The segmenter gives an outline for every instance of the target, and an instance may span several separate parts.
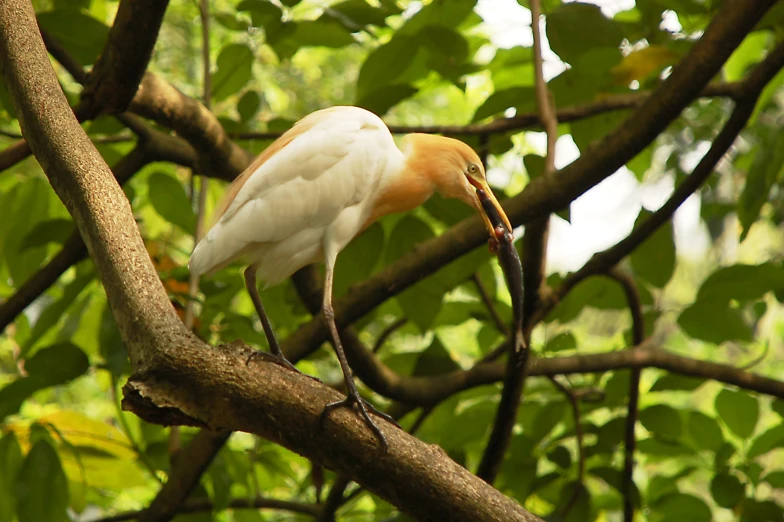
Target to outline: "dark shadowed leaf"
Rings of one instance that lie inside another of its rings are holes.
[[[667,374],[657,379],[650,390],[651,392],[662,391],[693,391],[706,382],[701,379],[675,374]]]
[[[688,413],[687,422],[687,430],[693,441],[699,448],[715,451],[720,449],[724,441],[720,425],[714,418],[697,411],[692,411]]]
[[[258,111],[261,105],[261,100],[259,94],[255,91],[250,90],[244,93],[237,104],[237,110],[240,116],[242,122],[246,123],[254,117]]]
[[[757,522],[761,521],[770,522],[780,522],[784,521],[784,509],[773,500],[760,501],[748,498],[743,500],[737,511],[741,512],[740,522]]]
[[[217,69],[213,76],[213,100],[220,101],[237,92],[250,80],[252,73],[252,66],[254,58],[253,53],[249,47],[243,44],[229,44],[222,49],[216,61]]]
[[[784,289],[784,269],[781,265],[768,262],[758,265],[749,265],[739,264],[721,268],[712,273],[703,283],[698,293],[698,299],[722,301],[733,299],[740,301],[747,301],[759,299],[769,291],[779,291]]]
[[[746,177],[746,182],[737,204],[737,214],[742,227],[741,241],[745,239],[751,226],[758,218],[763,205],[768,201],[771,189],[780,177],[784,163],[784,134],[778,129],[774,132],[766,132]]]
[[[774,449],[784,447],[784,425],[777,425],[756,437],[752,443],[747,455],[751,459],[765,454]]]
[[[703,500],[691,495],[683,493],[675,493],[664,496],[653,507],[653,512],[663,517],[664,520],[671,521],[680,520],[694,522],[710,522],[712,519],[712,514],[710,509]]]
[[[784,471],[775,471],[765,475],[763,480],[768,483],[774,488],[780,489],[784,489]]]
[[[394,83],[397,78],[401,76],[416,57],[419,47],[417,39],[411,36],[397,33],[393,38],[370,53],[360,69],[357,85],[357,96],[359,100],[365,99],[378,90]]]
[[[18,505],[17,514],[19,522],[56,522],[69,520],[66,511],[68,504],[68,484],[57,454],[50,444],[44,440],[39,440],[34,445],[26,457],[18,476],[16,491]]]
[[[672,222],[668,221],[654,232],[645,242],[632,252],[630,257],[635,273],[659,289],[664,287],[671,278],[674,272],[676,259]],[[635,223],[635,229],[643,223],[650,217],[651,212],[642,209]]]
[[[571,332],[563,332],[550,339],[546,344],[543,351],[548,352],[554,352],[568,350],[576,349],[576,340],[574,336]]]
[[[303,21],[298,23],[295,32],[292,37],[301,46],[322,46],[326,47],[337,48],[352,44],[356,41],[347,30],[338,22],[329,18],[323,18],[313,21]]]
[[[16,500],[14,488],[17,481],[18,474],[22,464],[22,454],[20,446],[13,431],[10,431],[0,438],[0,522],[12,522],[16,509]]]
[[[620,45],[623,35],[618,24],[604,16],[598,6],[576,2],[561,5],[548,14],[546,32],[552,50],[561,57],[564,61],[572,63],[582,54],[596,47],[607,47],[616,48]]]
[[[476,111],[472,120],[474,122],[500,114],[510,108],[515,108],[519,113],[530,112],[536,110],[536,105],[534,91],[534,87],[524,86],[518,87],[511,87],[507,89],[495,92],[489,96],[481,106]]]
[[[89,369],[89,360],[83,351],[75,345],[70,343],[62,343],[40,349],[30,358],[25,361],[25,369],[29,377],[37,379],[46,386],[51,386],[65,383],[82,375]]]
[[[383,115],[391,108],[403,100],[410,97],[419,91],[417,88],[407,84],[392,84],[380,88],[358,100],[357,105],[379,115]]]
[[[393,4],[384,4],[377,6],[372,6],[363,0],[346,0],[330,6],[331,7],[325,12],[340,21],[348,30],[355,31],[362,29],[365,25],[385,26],[386,18],[391,15],[400,13],[400,9]]]
[[[22,240],[20,244],[20,252],[52,243],[62,244],[76,229],[72,220],[65,218],[59,218],[42,222],[33,227]]]
[[[436,336],[431,344],[419,357],[413,370],[412,375],[417,376],[424,376],[441,375],[461,368],[453,359],[450,354]]]
[[[340,262],[336,263],[334,279],[334,296],[343,295],[350,285],[363,280],[370,275],[373,269],[382,255],[385,237],[383,227],[378,223],[374,223],[353,240],[349,244],[339,255]]]
[[[279,24],[282,16],[282,11],[278,6],[266,0],[243,0],[236,7],[236,11],[246,11],[250,13],[253,27],[267,27],[275,24]]]
[[[715,502],[720,506],[728,509],[732,509],[744,499],[745,495],[745,487],[736,476],[725,473],[719,473],[712,478],[710,486],[710,490]]]
[[[149,191],[148,196],[153,207],[158,214],[171,223],[179,227],[188,234],[192,234],[195,227],[195,217],[189,199],[181,182],[172,176],[163,172],[155,172],[149,177],[148,182]]]
[[[399,31],[401,33],[413,34],[430,25],[436,24],[451,28],[457,28],[472,12],[478,0],[451,0],[447,2],[440,1],[432,2],[418,11]]]
[[[645,428],[656,435],[656,436],[665,440],[673,440],[677,439],[681,436],[683,429],[682,421],[677,411],[672,407],[662,404],[658,404],[646,408],[640,412],[640,421]]]
[[[753,337],[752,329],[743,316],[741,310],[730,307],[729,303],[710,299],[700,299],[682,312],[678,319],[678,323],[689,336],[717,344],[727,341],[735,340],[740,341],[751,341]]]
[[[736,391],[728,389],[722,389],[717,396],[715,400],[715,408],[721,419],[725,424],[734,434],[743,439],[747,439],[754,433],[759,417],[759,403],[757,398],[744,391]]]

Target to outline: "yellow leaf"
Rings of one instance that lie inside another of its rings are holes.
[[[677,56],[676,52],[668,48],[656,45],[652,45],[635,51],[624,57],[620,63],[611,69],[613,81],[616,85],[627,86],[633,81],[637,81],[641,83],[652,75],[660,72],[666,67],[673,64],[676,60]]]
[[[136,458],[136,454],[125,434],[110,424],[92,419],[81,413],[67,410],[61,410],[41,417],[37,421],[43,425],[51,425],[54,430],[56,439],[58,434],[62,436],[68,444],[77,448],[91,448],[118,458],[132,460]]]

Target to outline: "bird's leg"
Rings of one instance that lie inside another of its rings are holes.
[[[395,419],[378,410],[371,404],[362,399],[356,387],[338,332],[334,319],[334,311],[332,305],[332,268],[327,264],[325,286],[324,291],[323,312],[344,377],[348,391],[348,396],[343,400],[328,404],[321,413],[320,420],[321,425],[332,410],[342,407],[351,407],[356,404],[359,415],[379,439],[385,451],[388,449],[387,441],[380,429],[369,416],[368,409],[373,413],[396,425]]]
[[[298,369],[286,359],[277,341],[268,318],[261,301],[256,284],[256,273],[257,267],[255,264],[246,268],[244,272],[244,277],[247,289],[258,315],[260,319],[272,353],[271,355],[260,351],[254,351],[245,363],[249,363],[253,357],[258,357],[271,358],[272,362],[301,374]]]

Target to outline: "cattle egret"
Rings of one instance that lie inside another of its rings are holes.
[[[397,147],[389,130],[379,117],[361,108],[341,106],[317,111],[303,118],[273,143],[231,184],[216,211],[214,225],[193,251],[188,267],[196,274],[212,274],[237,259],[248,265],[244,273],[246,285],[267,336],[272,354],[280,364],[296,370],[285,358],[275,338],[261,302],[256,285],[257,276],[267,286],[279,283],[304,266],[317,262],[325,263],[323,312],[348,390],[348,398],[325,406],[322,419],[335,408],[356,406],[360,416],[386,448],[386,439],[368,414],[368,410],[388,418],[363,401],[356,388],[335,326],[332,299],[334,266],[339,252],[368,225],[387,214],[409,210],[425,202],[434,192],[463,201],[479,211],[492,237],[494,227],[479,201],[476,190],[482,189],[511,231],[511,224],[488,186],[481,160],[467,144],[451,138],[421,134],[409,134],[402,139],[402,150]]]

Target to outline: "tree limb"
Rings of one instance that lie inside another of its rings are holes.
[[[713,22],[671,75],[623,124],[609,134],[590,152],[549,178],[541,177],[531,182],[521,194],[505,201],[503,207],[514,226],[527,223],[539,216],[559,210],[607,177],[642,150],[660,132],[664,129],[718,71],[727,57],[774,0],[752,0],[744,3],[725,2]],[[373,277],[352,287],[352,291],[334,303],[336,322],[341,326],[355,321],[387,299],[452,261],[485,243],[487,239],[487,232],[479,218],[474,216],[459,223],[437,238],[424,242]],[[321,320],[311,320],[284,341],[281,346],[287,358],[301,358],[318,348],[327,338],[328,331]]]
[[[424,520],[499,520],[538,520],[532,515],[448,458],[444,452],[382,422],[390,444],[389,452],[380,454],[374,437],[351,412],[337,411],[320,430],[319,417],[326,403],[335,399],[338,393],[306,376],[287,371],[275,364],[246,364],[251,349],[238,344],[216,348],[205,345],[188,331],[175,314],[141,240],[128,202],[109,170],[70,111],[45,52],[31,5],[24,0],[8,0],[0,13],[0,52],[3,56],[2,73],[20,119],[21,128],[55,190],[75,220],[93,258],[135,372],[124,388],[124,405],[149,421],[172,425],[187,424],[218,430],[240,430],[256,433],[349,476],[405,512]]]

